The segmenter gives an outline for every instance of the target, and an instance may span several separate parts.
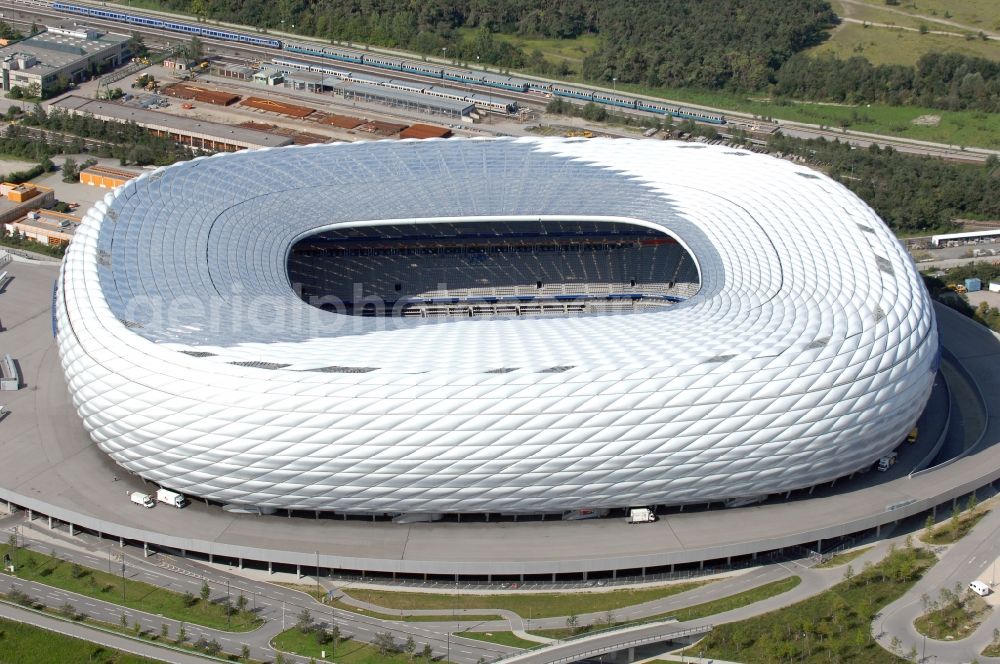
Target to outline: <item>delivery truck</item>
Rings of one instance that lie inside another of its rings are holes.
[[[130,500],[135,504],[147,508],[153,508],[155,504],[151,496],[147,494],[137,491],[128,493]]]
[[[162,488],[161,488],[156,491],[155,497],[157,501],[170,505],[177,508],[184,508],[187,504],[187,499],[182,494]]]

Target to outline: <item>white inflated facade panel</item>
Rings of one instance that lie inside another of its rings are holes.
[[[58,345],[74,403],[94,440],[119,464],[173,490],[232,504],[355,512],[537,512],[590,507],[688,503],[785,491],[828,481],[865,467],[901,442],[925,406],[937,367],[938,345],[933,310],[913,264],[873,211],[841,185],[805,167],[740,150],[659,141],[501,139],[374,142],[262,150],[197,159],[148,174],[110,193],[88,213],[64,261],[57,301]],[[504,319],[374,319],[320,311],[295,296],[286,268],[293,243],[323,230],[411,220],[495,223],[524,219],[581,219],[638,224],[674,236],[697,262],[701,290],[684,303],[640,313]],[[365,369],[357,373],[320,371],[325,367]]]

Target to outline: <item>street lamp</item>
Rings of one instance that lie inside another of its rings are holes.
[[[446,56],[447,47],[442,47],[442,58],[446,60],[447,59]]]
[[[613,77],[613,91],[617,92],[616,91],[616,87],[617,77]]]

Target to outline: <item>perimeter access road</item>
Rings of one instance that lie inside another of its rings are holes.
[[[936,599],[941,589],[952,589],[957,583],[964,589],[976,578],[990,583],[993,565],[1000,556],[1000,509],[993,509],[964,537],[941,554],[938,562],[905,594],[882,610],[872,625],[872,633],[883,647],[890,650],[893,637],[902,642],[901,652],[909,651],[911,646],[916,648],[922,659],[936,658],[940,662],[970,662],[977,659],[981,662],[1000,662],[1000,658],[985,657],[979,653],[993,641],[993,631],[1000,627],[1000,611],[995,607],[989,617],[968,637],[954,641],[940,641],[924,637],[915,629],[914,622],[924,612],[923,595]]]
[[[61,560],[96,569],[111,568],[114,573],[120,572],[124,556],[126,578],[130,581],[140,581],[180,593],[189,592],[197,596],[206,580],[211,588],[210,602],[226,602],[227,595],[234,603],[241,593],[248,599],[248,608],[265,621],[263,626],[251,632],[236,633],[202,627],[188,622],[183,623],[189,645],[201,638],[218,641],[226,652],[239,654],[244,643],[250,648],[251,658],[268,662],[276,656],[270,642],[278,633],[295,625],[301,610],[308,609],[316,623],[340,628],[342,636],[368,643],[374,642],[376,634],[389,632],[400,643],[412,636],[420,650],[424,644],[430,645],[435,655],[459,664],[471,664],[483,659],[489,661],[514,652],[515,648],[447,635],[455,630],[472,628],[479,623],[431,622],[409,622],[383,620],[333,608],[319,603],[304,592],[232,574],[185,559],[160,554],[147,558],[111,543],[84,535],[77,535],[67,541],[58,531],[48,532],[25,520],[25,512],[0,520],[0,526],[7,534],[15,534],[22,546],[44,553],[55,553]],[[177,638],[182,622],[66,591],[43,584],[0,574],[0,592],[8,593],[15,588],[51,608],[59,608],[68,603],[90,618],[114,625],[120,624],[122,614],[126,614],[129,627],[138,622],[144,632],[159,634],[162,624],[168,624],[170,639]],[[170,651],[151,645],[158,652],[155,657],[173,662]],[[96,640],[103,632],[79,624],[90,632],[89,640]],[[308,658],[285,657],[291,662],[307,662]]]

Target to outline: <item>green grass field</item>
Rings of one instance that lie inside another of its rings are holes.
[[[871,623],[877,611],[903,594],[936,560],[927,550],[903,548],[894,552],[880,563],[834,586],[828,591],[776,611],[743,621],[719,625],[698,645],[686,651],[689,656],[703,651],[705,657],[742,662],[799,662],[805,664],[819,664],[829,662],[849,662],[853,664],[883,664],[906,661],[883,650],[871,636]]]
[[[80,662],[99,662],[103,664],[155,664],[160,661],[129,654],[100,645],[20,623],[0,618],[0,662],[7,664],[66,664]]]
[[[540,643],[523,639],[508,631],[479,632],[467,631],[456,634],[459,636],[492,643],[525,649],[529,649],[543,645]]]
[[[478,595],[460,595],[400,592],[345,588],[341,591],[357,599],[390,609],[503,609],[512,611],[525,618],[557,617],[583,613],[602,612],[670,596],[705,585],[709,581],[695,581],[675,584],[661,587],[600,592]]]
[[[923,534],[920,539],[925,542],[937,545],[953,543],[965,536],[990,510],[979,508],[970,513],[966,512],[961,513],[957,522],[950,518]]]
[[[224,605],[199,599],[191,607],[185,606],[185,595],[141,582],[126,580],[125,598],[123,602],[121,576],[92,568],[81,567],[48,555],[20,548],[12,556],[16,564],[16,577],[35,581],[90,597],[135,609],[217,629],[227,629],[226,611]],[[261,625],[262,621],[251,612],[243,611],[232,616],[227,628],[233,631],[250,631]],[[0,554],[6,554],[10,549],[7,543],[0,546]]]
[[[892,8],[909,14],[930,19],[947,19],[976,29],[1000,31],[1000,4],[993,0],[901,0],[901,4]],[[865,4],[878,8],[886,8],[885,0],[860,0]]]
[[[401,652],[381,654],[374,646],[350,639],[342,639],[334,646],[331,642],[321,646],[312,633],[305,634],[295,627],[277,635],[271,642],[272,646],[282,651],[319,659],[326,652],[326,661],[335,661],[339,664],[407,664],[431,661],[419,656],[411,657]],[[415,644],[417,656],[423,650],[424,644],[417,641]],[[402,647],[403,643],[396,641],[397,647]],[[445,659],[436,660],[445,664]]]
[[[493,37],[507,42],[522,49],[528,57],[536,49],[540,51],[546,60],[554,64],[565,62],[575,71],[579,72],[584,58],[596,49],[599,39],[597,35],[584,35],[573,39],[537,38],[528,38],[515,35],[496,33]],[[475,35],[476,29],[472,28],[461,28],[456,31],[463,37],[471,37]]]
[[[939,640],[950,640],[966,638],[972,634],[989,616],[992,609],[982,598],[969,592],[965,597],[961,596],[955,601],[935,610],[931,610],[917,618],[914,622],[917,631],[931,638]]]
[[[930,52],[951,52],[996,60],[1000,58],[1000,41],[992,40],[986,41],[939,34],[923,34],[908,30],[844,22],[833,30],[829,40],[807,52],[812,55],[831,54],[844,59],[858,55],[863,56],[875,64],[914,64],[923,55]],[[961,32],[958,28],[925,22],[929,30],[939,30]],[[896,23],[905,26],[910,21],[903,17],[896,17],[902,19]]]

